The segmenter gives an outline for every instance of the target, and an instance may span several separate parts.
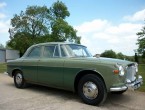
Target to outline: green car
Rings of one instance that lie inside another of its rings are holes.
[[[78,93],[82,100],[87,104],[96,105],[100,104],[104,102],[109,92],[120,94],[124,93],[128,88],[138,89],[143,82],[142,76],[137,75],[138,71],[138,67],[137,63],[127,61],[123,60],[106,58],[96,58],[91,55],[87,49],[87,47],[82,45],[71,43],[50,42],[52,43],[43,43],[34,45],[29,48],[21,58],[11,61],[7,62],[7,71],[9,75],[14,78],[14,83],[17,88],[22,88],[26,87],[28,83],[43,85],[55,88],[63,89],[71,91]]]

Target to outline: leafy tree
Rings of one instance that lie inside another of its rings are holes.
[[[125,57],[120,51],[118,54],[117,52],[117,57],[118,59],[122,59],[122,61]]]
[[[101,56],[102,57],[112,58],[116,58],[117,57],[116,53],[112,50],[104,50],[106,51],[102,53]]]
[[[58,41],[62,42],[68,40],[73,40],[78,38],[76,34],[76,30],[74,30],[72,26],[70,26],[67,22],[60,18],[61,19],[57,19],[53,24],[51,28],[52,28],[52,33],[51,34],[54,41]]]
[[[55,2],[50,8],[51,20],[51,28],[52,34],[51,32],[52,38],[55,41],[61,41],[59,42],[65,41],[67,40],[77,42],[75,43],[80,43],[80,37],[79,37],[76,35],[77,31],[65,21],[65,18],[70,16],[70,14],[66,6],[63,2],[59,1]]]
[[[15,14],[11,21],[12,28],[10,30],[9,28],[10,37],[10,41],[7,42],[7,46],[14,49],[18,50],[23,54],[29,46],[30,46],[37,43],[46,42],[52,42],[50,41],[56,42],[61,41],[59,42],[67,41],[67,40],[75,42],[80,43],[80,41],[81,37],[78,37],[76,33],[77,31],[70,25],[68,23],[65,19],[70,16],[70,14],[66,6],[63,2],[59,1],[57,1],[49,8],[48,8],[45,6],[28,6],[25,11],[20,11],[22,12],[18,15],[19,14]]]
[[[16,49],[20,51],[20,56],[22,56],[22,55],[26,50],[32,43],[33,39],[32,41],[32,37],[29,33],[19,32],[21,33],[17,33],[13,36],[13,40],[12,38],[11,41],[7,43],[8,47],[10,47],[14,49]]]
[[[16,33],[23,32],[31,34],[33,38],[39,36],[43,35],[48,33],[49,21],[49,9],[45,6],[29,6],[27,7],[25,12],[21,11],[22,12],[18,15],[16,14],[15,13],[14,18],[11,19],[11,24],[13,28],[11,29],[11,33],[15,34]]]
[[[136,34],[139,36],[137,42],[138,46],[139,45],[138,51],[141,55],[142,53],[142,57],[145,58],[145,25],[141,30],[141,31]]]
[[[65,19],[65,18],[70,16],[70,14],[65,4],[61,1],[58,1],[54,3],[50,8],[50,13],[52,18],[55,19],[61,19],[59,18],[64,19]]]

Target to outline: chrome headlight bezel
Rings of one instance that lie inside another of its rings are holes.
[[[119,75],[122,76],[126,75],[125,74],[125,71],[122,65],[117,63],[116,65],[119,71]]]

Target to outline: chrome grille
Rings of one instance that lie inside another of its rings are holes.
[[[126,78],[130,80],[131,82],[134,81],[135,81],[136,77],[135,78],[136,74],[136,69],[135,65],[129,65],[126,70],[127,74],[126,73]]]

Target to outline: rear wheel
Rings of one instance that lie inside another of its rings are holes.
[[[98,105],[104,102],[107,96],[106,88],[105,87],[104,83],[101,78],[98,77],[98,76],[91,74],[87,74],[89,75],[86,75],[80,79],[78,86],[78,93],[84,102],[88,104],[94,105]]]
[[[25,88],[27,84],[26,83],[24,79],[23,75],[21,71],[16,71],[14,75],[14,82],[16,87],[19,88]]]

